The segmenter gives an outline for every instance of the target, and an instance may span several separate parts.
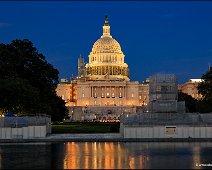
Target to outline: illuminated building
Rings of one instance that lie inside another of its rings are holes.
[[[80,106],[133,106],[138,106],[138,81],[133,82],[129,81],[128,66],[124,61],[124,55],[119,44],[110,34],[110,28],[107,16],[103,28],[103,34],[94,44],[89,56],[89,63],[85,65],[85,70],[86,74],[85,77],[82,76],[78,77],[77,87],[78,91],[78,96],[77,105]],[[85,78],[85,81],[81,81]],[[77,67],[80,68],[80,65]]]
[[[59,96],[66,102],[66,106],[76,106],[77,97],[77,93],[76,80],[75,81],[72,77],[72,80],[70,84],[67,79],[61,79],[61,81],[58,85],[56,89],[56,92],[58,96]]]
[[[146,106],[148,102],[148,83],[143,83],[141,84],[137,81],[130,81],[128,65],[124,61],[125,56],[123,52],[119,43],[111,36],[110,31],[110,26],[108,21],[108,17],[106,17],[103,27],[103,33],[101,37],[95,42],[89,55],[89,62],[85,65],[84,60],[80,54],[78,61],[78,75],[75,81],[76,84],[60,83],[57,88],[57,95],[62,97],[67,103],[66,106],[77,106],[82,108],[82,111],[78,114],[81,114],[84,120],[87,119],[96,119],[100,121],[105,120],[115,120],[119,119],[120,115],[124,113],[136,113],[139,109],[135,108],[144,105]],[[69,108],[69,112],[74,113],[74,107]],[[72,92],[75,92],[75,98],[73,101],[73,96]],[[77,89],[73,89],[74,86]]]
[[[138,95],[139,99],[139,106],[147,106],[147,105],[149,102],[149,79],[146,79],[146,82],[144,82],[140,84],[139,85]]]
[[[95,119],[100,121],[105,120],[115,120],[119,119],[120,115],[124,113],[131,113],[146,112],[150,108],[149,99],[153,105],[154,99],[151,98],[149,92],[149,79],[144,82],[140,83],[137,81],[130,81],[129,70],[127,63],[124,60],[125,56],[119,43],[114,39],[110,33],[110,26],[108,21],[108,17],[106,17],[103,27],[103,32],[100,38],[94,43],[91,51],[88,57],[89,61],[86,65],[82,55],[78,58],[78,75],[76,79],[72,79],[71,83],[69,83],[65,80],[61,81],[56,90],[58,96],[61,96],[66,102],[66,106],[68,106],[69,112],[73,119],[73,114],[77,113],[77,120]],[[191,79],[183,85],[178,85],[178,90],[188,94],[197,99],[201,99],[201,95],[198,92],[197,88],[198,84],[202,80],[198,79]],[[177,106],[176,99],[175,98],[176,94],[173,94],[174,99],[169,99],[172,104]],[[171,80],[168,80],[173,76],[168,76],[167,81],[170,87]],[[162,96],[170,98],[171,94],[166,94]],[[165,87],[163,84],[159,88]],[[156,89],[155,94],[159,92]],[[157,97],[161,97],[158,93]],[[177,93],[176,89],[174,93]]]
[[[202,95],[198,93],[198,89],[197,88],[199,83],[203,81],[200,79],[190,79],[189,81],[179,86],[178,85],[178,89],[184,93],[185,93],[192,96],[193,98],[198,99],[198,100],[202,98]]]

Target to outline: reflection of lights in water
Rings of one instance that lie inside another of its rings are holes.
[[[28,169],[34,168],[36,164],[40,167],[49,167],[50,169],[54,167],[60,169],[102,169],[106,168],[111,169],[152,169],[156,168],[161,169],[170,169],[174,168],[179,169],[197,169],[202,167],[196,165],[207,163],[211,163],[212,144],[209,142],[205,143],[193,142],[161,142],[157,144],[156,142],[125,142],[87,142],[71,142],[67,143],[60,143],[56,145],[51,144],[46,149],[46,146],[39,146],[39,160],[34,162],[34,156],[38,155],[38,151],[33,150],[34,146],[27,148],[29,146],[20,146],[23,144],[2,144],[0,148],[0,168],[7,169],[10,167],[18,168],[25,167]],[[23,165],[23,159],[27,163]],[[12,145],[10,146],[4,146],[6,145]]]
[[[118,167],[121,167],[121,159],[118,159]],[[117,147],[118,149],[118,151],[121,151],[121,147],[119,142]],[[119,153],[118,152],[118,154],[119,154]],[[120,152],[120,154],[121,154],[121,153]]]
[[[78,169],[83,167],[85,169],[103,169],[101,168],[110,169],[119,168],[121,167],[123,163],[122,161],[129,161],[123,159],[126,158],[126,154],[123,149],[123,148],[120,147],[120,143],[117,144],[105,142],[106,143],[97,143],[99,142],[89,143],[88,142],[82,143],[68,142],[66,145],[66,154],[64,160],[64,169]]]
[[[143,164],[143,158],[145,161],[145,157],[142,157],[140,154],[139,159],[139,168],[144,166],[142,166]]]
[[[92,155],[94,159],[93,162],[93,168],[95,169],[99,168],[97,166],[97,155],[98,157],[97,152],[97,145],[95,141],[93,144],[92,142],[92,147],[93,155]]]
[[[200,146],[193,146],[192,153],[193,151],[192,158],[193,164],[192,169],[201,169],[203,168],[195,165],[197,164],[201,164],[202,163],[200,157]]]
[[[85,169],[88,169],[89,167],[88,153],[89,154],[88,144],[89,143],[85,142],[85,147],[84,152],[85,150],[85,157],[84,155],[85,161],[84,159],[85,165]]]
[[[135,158],[131,156],[130,155],[129,162],[129,166],[131,169],[135,169]]]
[[[78,149],[76,144],[75,146],[75,142],[68,142],[66,145],[66,152],[64,160],[64,169],[68,169],[71,168],[76,169],[77,167],[77,162],[76,162],[78,158],[77,159],[78,155]]]
[[[109,153],[110,152],[110,149],[108,143],[104,143],[104,151],[105,151],[105,160],[104,160],[105,162],[104,165],[106,165],[104,166],[106,169],[109,169],[110,168],[110,158],[112,158],[110,157],[110,153]],[[112,156],[112,155],[111,156]]]

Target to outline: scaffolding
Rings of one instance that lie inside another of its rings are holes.
[[[179,103],[177,102],[178,98],[177,77],[173,74],[157,74],[150,77],[149,90],[149,111],[155,113],[165,113],[169,112],[169,113],[173,112],[175,113],[179,111],[182,112],[184,112],[184,103]],[[179,106],[179,110],[178,108]]]

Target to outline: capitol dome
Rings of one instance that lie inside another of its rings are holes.
[[[86,73],[87,77],[90,77],[90,79],[95,80],[108,80],[106,79],[114,80],[121,79],[125,80],[129,80],[128,70],[128,66],[124,61],[124,55],[121,49],[121,47],[119,43],[110,35],[110,27],[108,21],[108,17],[106,16],[105,22],[103,28],[103,34],[94,44],[89,56],[89,62],[86,66]]]
[[[99,39],[94,43],[92,50],[92,53],[109,53],[107,52],[116,53],[122,53],[121,48],[118,42],[114,39],[110,37],[103,37]]]

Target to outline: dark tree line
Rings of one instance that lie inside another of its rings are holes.
[[[51,115],[53,121],[61,121],[67,114],[67,108],[65,107],[65,103],[61,98],[57,96],[55,90],[58,83],[58,77],[59,71],[46,61],[45,56],[38,52],[38,51],[29,40],[25,39],[23,40],[14,40],[9,44],[0,43],[0,108],[3,113],[10,111],[16,114],[38,114],[38,113]]]
[[[203,81],[198,85],[198,91],[201,95],[202,93],[202,98],[201,100],[197,102],[197,105],[199,112],[203,112],[207,113],[208,112],[212,112],[212,69],[210,66],[209,71],[208,70],[205,74],[204,73],[202,77]]]
[[[178,101],[185,101],[186,112],[197,112],[196,104],[197,100],[191,96],[187,94],[180,91],[178,93]]]
[[[182,92],[179,92],[178,95],[178,100],[181,101],[185,101],[186,108],[186,112],[194,112],[207,113],[212,112],[212,70],[211,68],[200,78],[203,80],[198,86],[198,93],[202,95],[202,99],[201,100],[197,100],[193,98],[189,95]]]

